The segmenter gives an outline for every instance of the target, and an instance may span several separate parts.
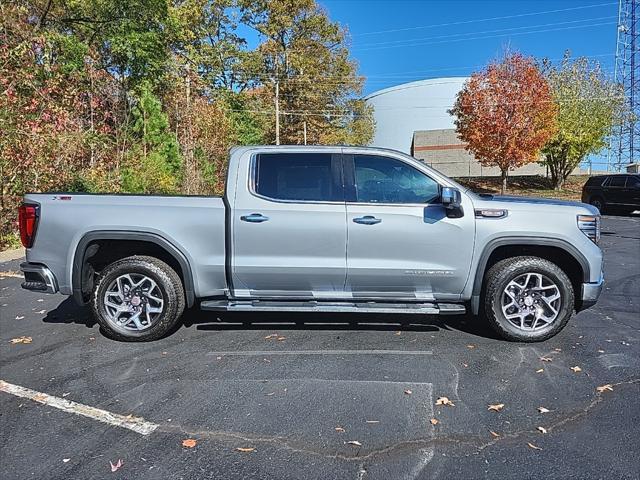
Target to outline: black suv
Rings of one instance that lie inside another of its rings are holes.
[[[585,184],[582,191],[582,202],[591,204],[597,208],[602,212],[609,207],[622,209],[632,211],[640,208],[640,174],[614,174],[610,175],[592,176]]]

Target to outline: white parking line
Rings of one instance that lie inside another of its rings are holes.
[[[253,350],[249,351],[228,351],[208,352],[207,355],[224,356],[262,356],[285,355],[432,355],[432,351],[424,350],[412,351],[400,350],[260,350],[256,351]]]
[[[85,405],[61,398],[53,396],[0,380],[0,391],[20,397],[29,399],[42,404],[57,408],[66,412],[84,416],[110,425],[128,429],[133,431],[142,435],[147,435],[153,432],[159,425],[144,420],[143,418],[112,413],[101,409]]]

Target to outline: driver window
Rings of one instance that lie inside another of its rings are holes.
[[[356,201],[364,203],[394,203],[401,204],[405,203],[420,204],[435,203],[439,198],[439,187],[438,183],[425,174],[403,162],[392,158],[370,155],[354,155]]]

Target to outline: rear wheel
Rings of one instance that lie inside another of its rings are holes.
[[[597,196],[590,199],[590,204],[595,207],[601,212],[599,213],[603,213],[606,205],[604,199],[601,197]]]
[[[572,316],[574,309],[574,293],[571,281],[562,269],[552,262],[538,257],[523,256],[505,259],[493,265],[487,274],[484,301],[484,308],[486,317],[493,329],[508,340],[528,342],[542,341],[552,337],[562,330]]]
[[[91,303],[94,316],[107,336],[116,340],[129,341],[151,341],[161,338],[177,323],[185,307],[184,291],[181,280],[175,271],[165,263],[153,257],[143,256],[131,256],[112,263],[103,270],[94,289]]]

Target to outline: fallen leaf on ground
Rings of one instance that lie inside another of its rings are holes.
[[[539,413],[546,413],[550,412],[550,410],[542,406],[539,406],[541,407],[537,407],[539,408],[537,409]]]
[[[475,347],[475,345],[470,344],[465,346],[467,346],[467,348],[472,349],[476,348]]]
[[[468,364],[466,363],[462,363],[463,367],[467,368],[468,366]]]
[[[541,373],[545,371],[543,370],[545,369],[541,368],[537,370],[536,369],[536,373]]]
[[[111,472],[115,472],[124,465],[121,459],[117,459],[119,460],[114,465],[110,460]]]
[[[25,336],[21,336],[21,337],[14,338],[10,340],[11,345],[12,344],[28,344],[32,343],[32,337]]]
[[[268,339],[277,338],[278,336],[278,334],[274,334],[276,333],[272,334],[271,334],[264,337],[264,339]]]
[[[286,339],[286,337],[284,336],[279,336],[278,338],[277,336],[277,341],[282,341]]]
[[[558,348],[553,349],[557,352],[560,352],[563,351],[559,348]]]
[[[276,392],[271,392],[264,395],[268,396],[272,396],[275,395]]]
[[[411,395],[412,393],[412,391],[408,389],[404,390],[404,393],[408,395]]]
[[[598,353],[603,354],[601,353],[605,353],[605,350],[601,349],[598,349],[597,352]]]
[[[538,450],[542,450],[542,448],[535,445],[529,442],[527,444],[531,449]]]
[[[435,418],[432,418],[430,421],[431,424],[433,425],[437,425],[439,422],[440,421]]]
[[[16,316],[15,318],[16,320],[20,320],[26,318],[23,316]]]
[[[455,404],[446,397],[439,397],[436,401],[436,405],[440,405],[455,406]]]
[[[195,439],[186,439],[182,441],[182,446],[188,448],[192,448],[196,446],[197,442]]]
[[[490,431],[490,433],[493,437],[497,438],[501,436],[500,435],[494,431]]]
[[[70,460],[70,458],[63,458],[62,462],[63,461],[65,463],[69,462]]]
[[[245,453],[252,452],[256,449],[252,447],[237,447],[236,449],[237,451]]]
[[[546,362],[552,362],[552,358],[548,357],[540,357],[540,360]]]
[[[396,336],[400,336],[402,332],[400,331],[396,331],[395,334]]]
[[[34,313],[40,314],[44,314],[48,311],[44,309],[36,312]]]
[[[345,442],[347,444],[353,445],[356,446],[362,446],[362,445],[359,441],[354,440]]]
[[[537,430],[544,434],[548,433],[547,432],[547,429],[541,426],[539,426],[538,425]]]
[[[501,403],[497,404],[492,404],[488,405],[488,410],[490,411],[494,411],[498,412],[502,410],[503,409],[505,405]]]
[[[340,433],[344,433],[345,431],[346,430],[342,427],[338,426],[339,427],[335,427],[335,431]]]
[[[66,392],[62,394],[62,396],[63,398],[69,395],[70,395],[71,392]]]
[[[578,366],[573,366],[575,367],[571,367],[571,369],[574,373],[578,373],[582,371],[582,369]]]
[[[606,391],[613,391],[613,387],[611,384],[608,384],[597,387],[596,389],[599,393],[603,393]]]

